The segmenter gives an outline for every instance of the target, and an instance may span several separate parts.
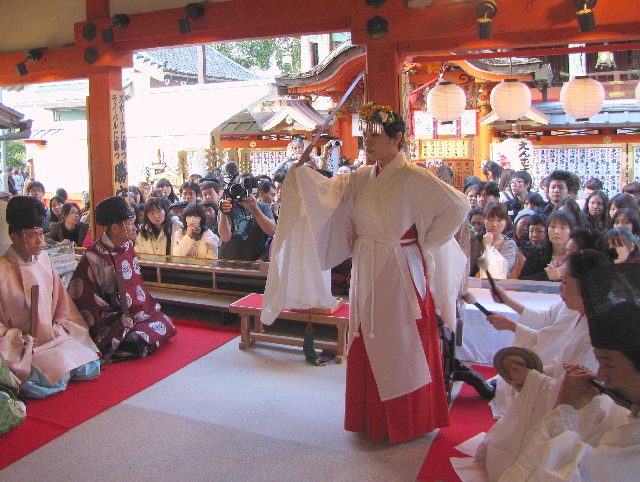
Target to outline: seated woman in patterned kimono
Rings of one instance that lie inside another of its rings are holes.
[[[105,226],[105,233],[83,255],[75,271],[69,286],[69,293],[76,303],[89,328],[92,337],[105,359],[121,360],[148,356],[175,335],[176,330],[170,318],[161,312],[161,308],[147,290],[142,279],[140,266],[131,240],[135,235],[135,227],[132,212],[122,197],[111,197],[102,201],[96,206],[95,215],[96,223]]]
[[[7,208],[7,219],[12,244],[0,260],[0,348],[0,354],[13,374],[19,381],[19,394],[32,398],[43,398],[64,390],[70,380],[85,380],[94,378],[99,375],[98,350],[90,338],[86,327],[75,307],[69,302],[60,278],[52,269],[48,256],[42,249],[45,245],[43,230],[45,206],[35,198],[26,196],[17,196],[10,201]]]

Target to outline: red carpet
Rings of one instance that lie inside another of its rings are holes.
[[[464,384],[455,400],[450,413],[451,425],[440,430],[430,449],[416,480],[423,482],[442,481],[451,482],[460,480],[451,465],[449,457],[463,455],[455,449],[456,446],[480,432],[487,431],[494,423],[487,401],[481,398],[471,386]],[[494,376],[496,371],[492,368],[479,366],[473,366],[486,378]]]
[[[66,391],[47,399],[29,401],[27,405],[27,417],[24,423],[1,437],[0,464],[1,469],[49,442],[79,424],[93,417],[163,379],[192,362],[224,344],[237,336],[239,330],[214,327],[207,324],[184,320],[175,320],[179,333],[156,353],[145,359],[117,363],[104,367],[100,376],[96,380],[70,383]]]

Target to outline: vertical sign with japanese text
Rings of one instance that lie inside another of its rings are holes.
[[[121,195],[128,192],[128,179],[126,141],[125,116],[125,94],[121,91],[110,91],[110,128],[112,152],[113,180],[114,191],[116,195]]]

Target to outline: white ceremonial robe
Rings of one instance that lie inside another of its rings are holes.
[[[586,331],[586,322],[576,326],[580,314],[573,310],[568,309],[563,301],[560,301],[547,310],[541,311],[525,308],[519,318],[514,337],[513,346],[527,348],[537,353],[540,357],[545,367],[545,373],[551,372],[556,373],[555,368],[558,364],[562,365],[566,358],[586,358],[595,364],[595,359],[592,355],[590,340]],[[494,399],[490,403],[492,413],[495,418],[501,418],[519,393],[499,376],[496,379],[496,391]],[[553,360],[561,353],[564,353],[562,360]],[[578,354],[572,349],[578,345]],[[576,361],[572,363],[583,363]],[[561,371],[558,376],[562,375]]]
[[[465,196],[439,180],[427,171],[410,164],[399,152],[376,177],[375,166],[365,166],[349,175],[328,179],[305,167],[291,169],[285,178],[283,199],[277,231],[273,242],[270,265],[261,318],[264,323],[271,324],[284,308],[332,307],[334,301],[327,282],[328,270],[353,255],[350,301],[349,344],[360,328],[382,402],[411,392],[430,382],[430,375],[415,321],[422,317],[413,283],[422,297],[426,295],[424,269],[426,265],[430,290],[438,313],[449,327],[455,329],[456,295],[466,274],[464,270],[466,258],[453,238],[469,210]],[[401,237],[415,224],[418,235],[417,244],[401,247]]]
[[[610,481],[631,481],[640,479],[640,420],[628,410],[615,404],[609,397],[603,395],[595,397],[589,404],[579,410],[567,405],[560,405],[547,414],[532,435],[526,441],[515,462],[500,475],[499,481],[546,481],[550,482],[573,481],[593,482]]]

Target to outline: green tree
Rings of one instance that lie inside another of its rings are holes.
[[[22,141],[14,140],[5,141],[6,155],[6,167],[22,167],[24,170],[27,166],[24,160],[26,156],[26,152],[24,144]]]
[[[222,43],[213,44],[214,48],[241,65],[249,69],[257,69],[263,71],[267,71],[275,65],[281,73],[285,74],[296,73],[300,71],[300,39],[295,37],[285,37],[281,38]]]

